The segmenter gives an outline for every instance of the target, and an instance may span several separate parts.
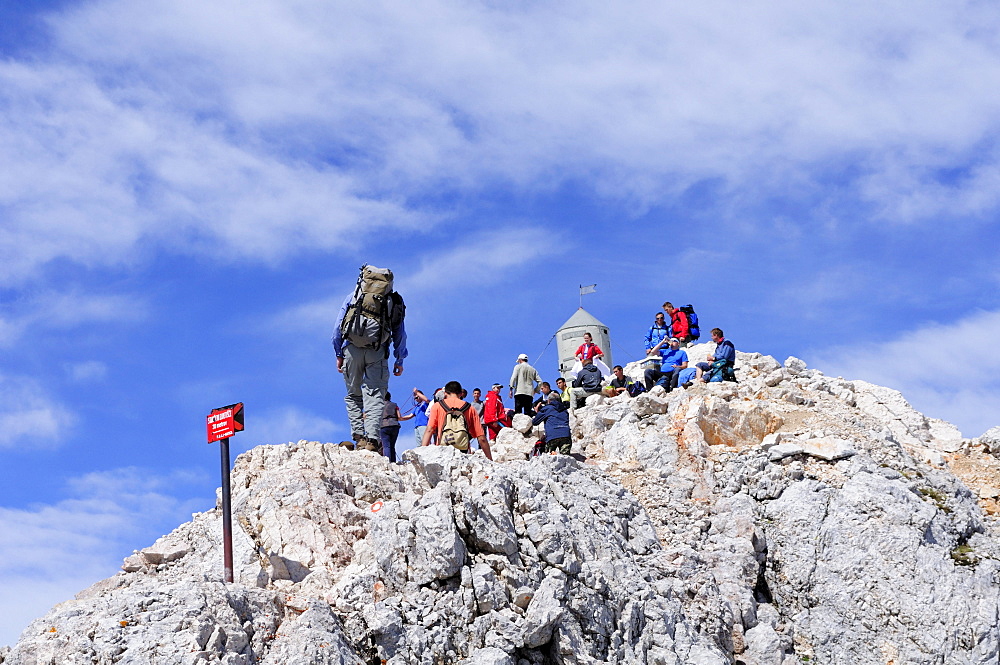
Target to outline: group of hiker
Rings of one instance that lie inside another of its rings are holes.
[[[725,339],[723,331],[719,328],[713,328],[710,333],[716,348],[712,355],[708,356],[707,361],[690,366],[685,347],[700,338],[700,329],[697,316],[691,304],[676,309],[670,301],[663,303],[663,312],[657,312],[645,338],[645,348],[647,356],[643,388],[648,391],[654,385],[660,385],[668,392],[680,387],[688,387],[694,382],[735,381],[735,348],[732,342]],[[670,324],[666,324],[666,317],[670,317]]]
[[[614,367],[609,382],[595,361],[607,370],[602,361],[604,353],[587,332],[574,356],[579,363],[570,386],[564,377],[556,378],[554,389],[528,362],[527,354],[519,354],[508,384],[508,396],[513,399],[513,409],[505,408],[502,397],[503,384],[494,383],[483,399],[481,388],[473,388],[471,401],[466,401],[468,394],[459,381],[450,381],[429,396],[415,387],[412,392],[413,408],[404,414],[388,391],[390,345],[393,357],[393,376],[401,376],[406,356],[405,305],[401,296],[394,291],[392,271],[363,265],[354,291],[345,299],[338,314],[332,341],[336,355],[337,371],[343,373],[347,391],[345,400],[353,437],[348,447],[378,452],[395,462],[400,422],[414,419],[416,445],[449,445],[467,453],[474,438],[487,458],[492,459],[490,444],[504,427],[511,427],[514,414],[530,415],[533,425],[544,424],[546,434],[536,451],[569,454],[571,445],[568,413],[594,394],[635,396],[660,384],[667,392],[700,381],[734,380],[735,348],[718,327],[710,331],[717,348],[707,361],[690,367],[684,348],[700,337],[696,313],[690,305],[677,309],[668,301],[657,314],[645,338],[646,366],[641,383],[627,376],[620,364]]]

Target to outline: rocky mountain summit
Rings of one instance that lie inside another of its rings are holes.
[[[260,447],[239,456],[232,474],[236,584],[223,583],[219,509],[200,514],[125,561],[122,573],[94,585],[31,624],[13,649],[0,651],[2,665],[164,664],[521,665],[610,663],[726,665],[995,663],[1000,659],[1000,546],[998,522],[1000,428],[968,441],[952,425],[920,415],[893,389],[825,376],[798,360],[739,353],[739,383],[705,384],[667,394],[658,388],[637,398],[592,396],[572,417],[574,456],[528,456],[537,434],[522,416],[494,444],[496,462],[435,446],[408,452],[397,466],[376,455],[312,441]],[[689,350],[693,362],[709,352],[704,344]]]

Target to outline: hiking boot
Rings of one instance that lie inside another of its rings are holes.
[[[365,437],[361,437],[358,441],[357,445],[357,449],[362,450],[366,450],[374,452],[381,454],[381,446],[372,440]]]
[[[345,441],[347,440],[340,442],[340,446],[348,449],[349,450],[354,450],[355,448],[355,442],[353,441]]]

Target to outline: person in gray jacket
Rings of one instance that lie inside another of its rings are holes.
[[[509,383],[510,391],[510,396],[514,398],[514,414],[523,413],[532,417],[536,414],[532,409],[532,399],[534,394],[538,392],[538,386],[541,382],[540,377],[537,372],[528,362],[528,356],[523,353],[519,355]]]
[[[338,372],[343,374],[347,391],[345,398],[347,413],[356,447],[381,453],[381,421],[389,378],[388,359],[392,345],[394,358],[392,374],[399,377],[403,372],[403,362],[408,354],[404,321],[405,309],[401,298],[391,290],[392,272],[367,266],[362,267],[362,277],[374,275],[383,279],[388,275],[389,293],[380,302],[384,303],[382,311],[374,314],[361,306],[368,297],[363,290],[364,280],[359,278],[358,286],[344,301],[338,313],[332,338]]]

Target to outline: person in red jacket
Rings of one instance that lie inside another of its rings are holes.
[[[483,416],[482,420],[487,430],[489,440],[495,440],[498,433],[504,426],[504,422],[507,414],[500,395],[502,384],[493,384],[491,389],[487,394],[483,410]]]
[[[581,362],[588,359],[599,359],[603,358],[603,351],[597,345],[593,343],[591,334],[588,332],[583,334],[584,343],[579,346],[574,356]]]
[[[663,308],[671,322],[670,331],[671,329],[670,337],[675,337],[682,342],[681,346],[687,346],[687,342],[690,341],[690,328],[687,314],[673,306],[671,302],[664,302]]]

